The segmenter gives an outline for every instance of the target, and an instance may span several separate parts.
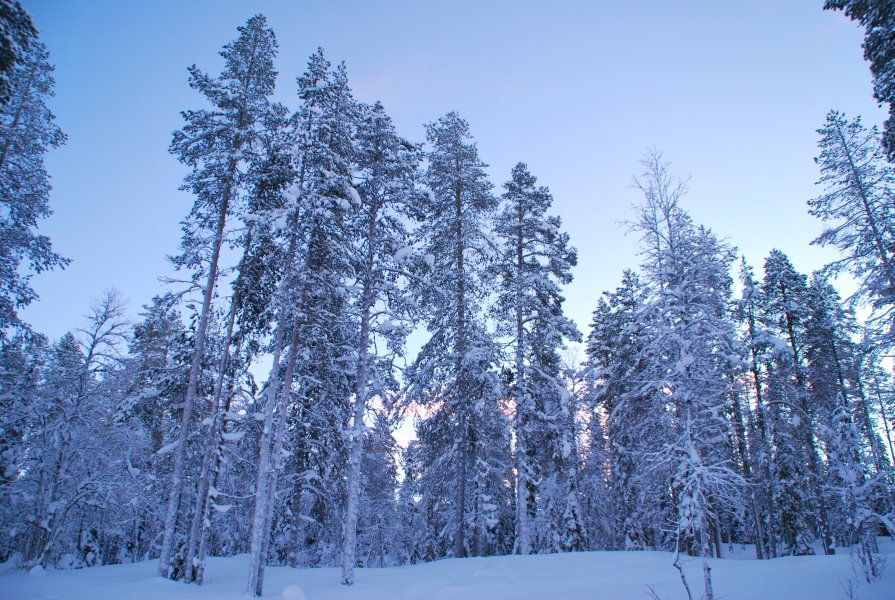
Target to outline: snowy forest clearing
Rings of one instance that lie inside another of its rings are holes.
[[[288,586],[299,585],[307,599],[425,599],[429,600],[545,598],[619,600],[648,597],[651,588],[664,600],[687,598],[672,562],[673,554],[662,552],[584,552],[559,554],[456,559],[392,568],[358,570],[356,584],[350,588],[340,585],[338,568],[300,569],[269,566],[265,580],[265,598],[291,597],[283,592]],[[225,558],[212,558],[208,561],[206,583],[202,586],[185,585],[156,576],[157,561],[65,571],[50,571],[35,576],[17,570],[0,574],[0,597],[30,599],[102,600],[106,598],[191,600],[244,598],[248,555]],[[895,595],[895,543],[883,538],[880,544],[890,566],[879,580],[869,585],[853,572],[850,555],[842,548],[837,556],[785,557],[767,561],[724,559],[711,561],[716,594],[727,600],[762,600],[806,598],[817,600],[849,598],[846,589],[851,580],[856,600],[891,600]],[[686,570],[695,598],[701,593],[701,571],[699,558],[690,558]]]
[[[865,593],[855,582],[878,579],[895,544],[878,551],[877,535],[895,530],[895,103],[885,132],[831,109],[818,133],[818,195],[808,200],[808,212],[825,224],[814,244],[837,250],[839,258],[811,274],[799,270],[782,249],[772,249],[757,272],[727,238],[696,222],[682,204],[689,188],[658,149],[647,150],[632,185],[642,197],[625,227],[638,238],[640,267],[624,270],[619,288],[599,294],[588,328],[574,321],[562,308],[579,256],[546,188],[522,161],[498,190],[465,119],[453,110],[426,124],[424,143],[402,138],[383,105],[354,95],[345,62],[331,62],[319,46],[284,104],[277,99],[279,40],[263,14],[251,16],[219,53],[220,74],[189,66],[189,85],[196,93],[168,147],[184,170],[181,190],[192,194],[173,271],[133,323],[123,297],[111,290],[95,301],[83,324],[55,341],[33,329],[17,312],[39,297],[28,285],[31,275],[70,264],[35,227],[51,213],[44,153],[66,141],[49,107],[55,83],[48,51],[18,0],[0,0],[0,207],[0,261],[0,561],[15,559],[17,574],[0,575],[0,597],[257,597],[314,597],[747,598],[894,597],[891,577]],[[827,1],[867,28],[867,52],[888,56],[879,87],[895,74],[895,15],[891,0]],[[855,278],[859,290],[844,299],[833,285],[840,274]],[[415,438],[402,445],[393,433],[412,414]],[[356,567],[419,565],[364,572],[354,585]],[[873,49],[882,30],[891,35],[883,52]],[[671,550],[703,558],[672,563]],[[731,560],[711,562],[729,542]],[[827,558],[752,560],[810,554]],[[205,589],[206,556],[214,559]],[[96,572],[52,570],[96,566]]]

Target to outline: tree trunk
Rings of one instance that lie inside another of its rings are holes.
[[[731,403],[733,410],[733,423],[736,445],[742,461],[742,474],[745,480],[751,483],[753,470],[751,464],[751,459],[746,442],[745,425],[742,410],[738,396],[734,393]],[[760,560],[764,558],[763,543],[763,534],[759,507],[754,490],[749,487],[750,506],[752,515],[753,535],[755,536],[756,558]]]
[[[204,526],[200,533],[199,539],[198,560],[198,564],[195,580],[200,585],[204,583],[204,577],[207,554],[208,526],[203,522]],[[210,486],[217,489],[221,471],[223,464],[224,438],[219,435],[216,441],[217,445],[217,450],[214,457],[214,465],[212,472]],[[222,433],[226,432],[226,415],[230,410],[235,380],[230,377],[228,394],[222,417],[220,429]],[[205,507],[205,515],[210,514],[211,494],[209,490],[208,501]]]
[[[770,466],[771,456],[769,451],[770,445],[770,439],[763,401],[760,372],[756,342],[755,319],[753,311],[750,306],[747,321],[750,344],[751,371],[756,400],[755,411],[755,423],[758,430],[760,448],[758,454],[758,460],[762,479],[765,487],[764,502],[759,502],[757,508],[764,509],[764,514],[767,518],[766,539],[757,540],[757,558],[761,558],[758,554],[758,546],[766,545],[765,555],[769,558],[776,558],[776,550],[775,527],[773,501],[773,483]],[[762,520],[760,513],[758,518],[760,525]],[[754,490],[751,496],[755,499]]]
[[[457,430],[455,440],[457,466],[456,481],[456,505],[455,509],[456,529],[454,540],[454,557],[462,557],[466,556],[464,535],[465,531],[465,513],[467,469],[467,446],[468,442],[467,415],[469,400],[466,395],[469,391],[465,381],[466,326],[465,299],[464,249],[462,224],[463,208],[461,191],[458,187],[455,191],[456,245],[456,271],[458,279],[458,301],[457,314],[458,320],[457,355],[458,397],[456,403],[458,414]]]
[[[270,509],[267,505],[267,487],[271,466],[271,443],[274,421],[277,411],[280,363],[283,344],[283,330],[285,325],[282,321],[276,328],[271,372],[265,392],[266,399],[266,412],[260,445],[259,471],[255,491],[255,507],[253,516],[250,552],[249,577],[247,587],[247,595],[254,597],[260,596],[263,588],[263,563],[266,557],[262,555],[265,517]]]
[[[516,304],[515,308],[516,344],[515,352],[516,402],[516,531],[514,543],[515,554],[531,554],[531,543],[529,525],[529,477],[527,434],[526,429],[529,419],[529,398],[525,380],[524,357],[524,336],[522,302],[523,293],[521,280],[524,267],[522,228],[522,216],[521,202],[517,211],[518,223],[518,231],[516,239]]]
[[[228,207],[232,189],[232,183],[236,168],[236,160],[231,158],[230,171],[230,181],[219,210],[217,227],[213,243],[208,275],[196,335],[196,339],[184,402],[183,411],[174,460],[174,469],[167,509],[158,570],[158,576],[171,577],[170,568],[178,513],[182,494],[187,444],[189,436],[193,407],[197,393],[199,375],[205,344],[205,337],[216,278]]]
[[[531,554],[531,543],[529,525],[528,502],[529,504],[527,446],[524,431],[525,423],[522,419],[522,415],[517,414],[516,455],[516,531],[514,547],[515,554]],[[517,411],[522,410],[518,404],[519,400],[517,397]]]
[[[186,450],[193,407],[197,392],[199,372],[205,344],[205,336],[221,250],[226,219],[229,204],[236,193],[236,178],[238,167],[237,155],[244,142],[242,135],[248,125],[248,113],[247,100],[252,81],[257,75],[255,66],[258,44],[257,34],[252,41],[249,61],[244,77],[235,122],[235,133],[232,141],[231,154],[224,183],[224,192],[218,216],[217,230],[214,238],[209,268],[208,280],[204,290],[204,297],[196,337],[196,341],[184,403],[183,413],[174,462],[174,470],[166,517],[158,571],[159,576],[169,577],[177,518],[183,486],[183,475],[185,464]],[[187,572],[191,565],[186,565]]]
[[[267,470],[267,480],[264,491],[265,495],[264,505],[266,509],[263,519],[260,540],[261,544],[257,569],[257,584],[255,590],[255,596],[262,596],[263,582],[270,542],[270,537],[273,521],[276,487],[279,473],[283,465],[283,448],[285,437],[285,429],[288,413],[288,408],[300,336],[297,322],[293,327],[293,336],[290,345],[289,354],[280,393],[276,401],[278,413],[276,430],[273,440],[273,447],[269,456],[270,466]]]
[[[472,556],[482,556],[485,536],[484,513],[484,485],[483,476],[478,461],[475,461],[476,466],[475,475],[476,479],[475,486],[474,511],[475,510],[472,546]]]
[[[211,499],[211,480],[221,443],[220,432],[222,428],[222,418],[220,414],[220,407],[226,372],[229,367],[229,357],[239,299],[238,290],[232,299],[227,329],[222,351],[217,379],[215,383],[207,445],[198,487],[197,496],[190,533],[185,570],[185,580],[200,583],[204,575],[204,564],[199,563],[197,553],[207,527],[206,522],[208,518]]]
[[[851,149],[848,144],[838,122],[837,121],[836,130],[843,149],[848,159],[849,165],[864,211],[868,226],[870,227],[876,249],[880,259],[883,263],[890,289],[895,289],[895,273],[892,268],[890,257],[886,250],[874,215],[868,198],[866,186],[862,179],[859,169],[855,165]]]
[[[279,399],[279,375],[281,358],[284,342],[284,332],[287,321],[287,308],[289,304],[286,298],[295,268],[294,264],[298,241],[298,211],[296,208],[291,225],[290,243],[286,258],[287,271],[280,283],[275,295],[279,314],[274,339],[272,365],[265,394],[267,398],[265,419],[260,446],[259,469],[255,492],[255,509],[253,515],[250,554],[249,575],[246,594],[254,598],[262,594],[264,562],[267,556],[263,552],[266,547],[264,529],[265,521],[270,508],[267,504],[267,485],[270,479],[273,427]]]
[[[350,452],[347,488],[347,504],[343,536],[341,584],[351,586],[354,582],[354,570],[356,559],[358,508],[360,493],[361,464],[365,427],[363,421],[366,410],[367,392],[367,371],[368,351],[370,340],[370,326],[373,298],[375,249],[377,245],[377,206],[374,202],[370,215],[367,239],[367,251],[362,298],[360,338],[358,344],[358,358],[355,387],[355,397],[353,411],[353,424],[350,433]]]
[[[880,383],[877,375],[874,375],[874,389],[879,405],[881,419],[883,423],[890,452],[893,467],[895,467],[895,445],[893,445],[892,432],[891,433],[890,419],[887,414],[881,392],[880,391]]]

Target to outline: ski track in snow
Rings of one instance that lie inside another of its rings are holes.
[[[266,572],[264,598],[297,598],[297,585],[308,600],[344,600],[353,599],[424,600],[574,599],[625,600],[648,597],[650,585],[663,600],[682,600],[686,598],[669,552],[585,552],[566,554],[455,559],[446,559],[426,564],[380,569],[357,569],[356,584],[349,588],[340,585],[338,568],[300,569],[269,567]],[[155,576],[157,561],[30,575],[21,571],[0,573],[0,598],[14,600],[155,600],[244,599],[249,556],[240,556],[209,559],[205,585],[200,587],[166,580]],[[769,561],[743,560],[750,552],[736,547],[730,558],[711,561],[716,597],[726,600],[840,600],[846,597],[844,585],[852,579],[857,600],[892,600],[895,596],[895,541],[881,539],[881,548],[888,556],[888,567],[881,579],[869,585],[855,574],[847,549],[834,556],[786,557]],[[691,558],[686,567],[694,597],[701,595],[702,585],[700,559]]]

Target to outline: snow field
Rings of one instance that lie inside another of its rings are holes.
[[[500,600],[504,599],[625,600],[647,598],[651,588],[664,600],[686,600],[686,596],[672,563],[673,555],[663,552],[587,552],[566,554],[449,559],[424,564],[382,569],[358,569],[354,587],[341,587],[338,568],[306,569],[271,567],[266,570],[264,598],[291,600]],[[157,561],[66,571],[47,570],[38,577],[18,570],[0,574],[0,598],[14,600],[156,600],[244,599],[249,556],[241,556],[209,559],[205,586],[198,587],[155,577]],[[716,596],[725,600],[842,600],[851,581],[856,600],[892,600],[895,596],[895,543],[883,538],[881,548],[887,555],[889,567],[880,580],[868,585],[856,573],[847,550],[835,556],[786,557],[768,561],[743,560],[749,551],[734,547],[733,559],[711,560]],[[685,568],[696,597],[701,593],[700,559],[690,559]]]

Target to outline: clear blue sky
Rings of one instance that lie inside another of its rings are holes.
[[[558,2],[426,2],[169,0],[25,0],[56,65],[57,95],[51,104],[70,142],[46,159],[54,188],[51,201],[55,214],[40,227],[73,262],[65,271],[39,275],[33,282],[42,299],[23,314],[38,329],[54,338],[78,325],[92,298],[114,286],[129,300],[132,316],[161,289],[156,277],[170,272],[164,256],[177,252],[180,220],[192,204],[189,196],[177,189],[186,170],[166,152],[172,131],[181,125],[179,110],[202,106],[200,97],[188,87],[186,67],[193,63],[216,74],[222,66],[217,52],[255,11],[266,15],[280,42],[278,98],[295,108],[295,79],[316,47],[324,46],[331,61],[346,61],[354,94],[363,101],[382,100],[403,136],[422,142],[423,124],[455,109],[468,120],[498,190],[516,161],[526,161],[540,182],[553,190],[555,206],[580,253],[575,282],[567,288],[567,311],[584,329],[600,292],[617,286],[623,268],[637,266],[636,241],[622,227],[639,195],[629,187],[646,147],[659,147],[680,175],[693,177],[685,206],[697,220],[730,239],[757,268],[773,246],[787,252],[803,272],[820,267],[831,255],[808,245],[821,227],[806,211],[806,200],[816,194],[816,132],[831,107],[879,124],[884,116],[871,97],[869,70],[861,57],[862,32],[841,14],[821,11],[822,0]]]

